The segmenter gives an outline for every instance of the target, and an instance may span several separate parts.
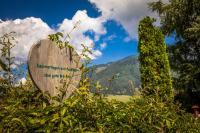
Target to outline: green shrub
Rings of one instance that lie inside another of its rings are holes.
[[[140,65],[141,78],[143,93],[145,95],[154,95],[158,94],[158,98],[162,100],[168,100],[173,99],[172,86],[170,74],[168,57],[166,51],[166,46],[164,42],[164,37],[160,29],[155,27],[153,24],[154,20],[149,17],[145,17],[144,19],[140,21],[139,26],[139,43],[138,48],[140,53],[139,57]]]
[[[64,103],[49,104],[48,100],[50,97],[46,94],[44,94],[35,90],[29,90],[21,88],[13,88],[13,90],[22,90],[14,95],[12,93],[12,97],[8,97],[3,101],[1,102],[0,115],[0,132],[72,132],[142,132],[146,133],[165,132],[198,132],[200,129],[200,122],[194,119],[192,115],[186,113],[180,109],[178,104],[171,103],[167,102],[163,102],[155,100],[154,97],[142,97],[134,99],[134,98],[129,102],[125,103],[113,100],[108,100],[103,96],[99,94],[91,94],[86,86],[81,86],[71,97],[63,102]]]

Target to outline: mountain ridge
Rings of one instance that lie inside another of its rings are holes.
[[[138,57],[133,55],[124,58],[117,61],[111,62],[109,62],[105,64],[101,64],[92,66],[91,69],[89,76],[92,80],[93,83],[99,81],[103,88],[108,88],[101,91],[107,94],[133,95],[134,91],[134,89],[139,87],[140,86],[140,82],[139,65]]]

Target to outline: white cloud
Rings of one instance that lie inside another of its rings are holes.
[[[104,28],[104,24],[105,20],[104,19],[100,17],[96,18],[92,18],[88,16],[86,11],[85,10],[83,11],[77,11],[76,13],[71,20],[67,19],[66,19],[61,23],[59,29],[57,30],[65,33],[65,34],[69,33],[70,31],[71,33],[70,35],[72,39],[70,42],[72,44],[73,44],[78,51],[80,53],[82,50],[81,44],[83,44],[88,47],[92,50],[94,43],[94,41],[98,41],[100,35],[106,34],[106,29]],[[94,40],[83,34],[88,31],[93,31],[95,34],[95,40]],[[80,24],[76,25],[78,26],[71,32],[72,31],[71,30],[78,21],[80,21]],[[92,58],[93,59],[102,54],[98,54],[95,56],[91,56]],[[99,50],[98,53],[100,52]],[[95,51],[94,53],[96,53]]]
[[[105,49],[107,45],[105,42],[101,44],[100,45],[101,50]]]
[[[93,50],[92,52],[93,54],[92,55],[90,54],[87,55],[92,59],[96,59],[94,58],[102,56],[102,52],[98,50]]]
[[[53,31],[48,25],[39,18],[30,17],[30,18],[21,19],[2,21],[0,24],[0,36],[1,36],[6,33],[13,32],[13,31],[17,33],[16,34],[17,43],[13,49],[12,54],[18,58],[27,58],[28,52],[31,46],[35,43],[41,39],[46,38],[49,33],[50,35]]]
[[[23,86],[24,85],[25,85],[27,81],[26,78],[23,77],[22,80],[21,78],[19,82],[21,82]]]
[[[15,83],[15,86],[25,85],[27,81],[25,77],[24,77],[20,79]]]
[[[72,38],[75,34],[82,34],[87,31],[92,31],[96,34],[94,35],[101,35],[106,33],[106,29],[104,28],[103,24],[105,21],[104,19],[100,17],[96,18],[90,18],[87,14],[86,10],[82,10],[84,11],[77,11],[76,13],[71,20],[67,19],[63,19],[65,20],[60,24],[59,30],[65,33],[69,33],[75,24],[79,21],[81,22],[77,25],[77,27],[71,34]]]
[[[106,20],[112,19],[121,24],[126,31],[128,32],[129,36],[133,39],[137,39],[137,29],[139,21],[139,20],[148,15],[148,16],[157,17],[156,14],[152,13],[148,8],[147,2],[159,1],[157,0],[88,0],[95,5],[98,10],[102,13],[102,18],[108,19]],[[164,0],[164,2],[167,2],[169,0]]]
[[[92,30],[97,38],[98,39],[101,35],[106,33],[106,30],[103,25],[105,21],[104,20],[104,19],[100,17],[96,18],[92,18],[88,16],[86,11],[85,10],[83,11],[77,11],[73,18],[71,20],[67,19],[64,19],[62,23],[58,25],[58,29],[53,29],[49,27],[46,23],[39,18],[29,17],[29,18],[4,21],[0,20],[0,36],[1,36],[6,33],[12,32],[12,31],[16,32],[16,36],[17,42],[16,46],[13,49],[13,55],[18,59],[22,60],[26,60],[29,51],[31,46],[35,43],[41,39],[47,38],[48,35],[56,32],[61,31],[65,34],[69,33],[73,28],[76,22],[80,20],[81,22],[75,30],[70,34],[71,36],[71,43],[76,49],[79,54],[83,48],[82,48],[81,44],[83,44],[91,48],[89,49],[94,52],[94,55],[91,55],[92,59],[96,58],[102,54],[100,51],[96,50],[93,49],[94,44],[94,40],[93,40],[87,36],[84,35],[85,31]]]

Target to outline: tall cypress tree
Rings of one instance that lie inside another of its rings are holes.
[[[154,26],[153,23],[156,20],[149,18],[151,17],[145,17],[144,19],[140,21],[139,26],[139,42],[138,49],[140,53],[139,58],[140,64],[140,68],[142,87],[142,94],[146,96],[157,96],[160,100],[164,100],[164,101],[173,99],[172,86],[172,84],[170,74],[170,70],[168,57],[166,51],[166,46],[164,42],[164,37],[160,29]]]

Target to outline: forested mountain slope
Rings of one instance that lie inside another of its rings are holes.
[[[138,57],[136,56],[130,56],[128,57],[127,57],[115,62],[111,62],[106,64],[97,65],[92,67],[91,68],[89,75],[93,81],[93,82],[100,81],[100,82],[103,87],[103,88],[107,88],[106,90],[104,89],[103,92],[109,94],[121,94],[132,95],[135,88],[140,86],[140,81],[139,66]]]

